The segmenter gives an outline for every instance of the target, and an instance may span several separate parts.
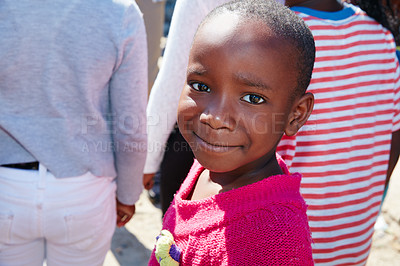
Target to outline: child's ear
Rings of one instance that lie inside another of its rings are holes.
[[[285,134],[288,136],[292,136],[297,133],[298,130],[305,124],[309,117],[313,109],[314,103],[314,97],[312,93],[307,92],[302,96],[294,101],[293,107],[292,111],[289,116],[288,124],[285,130]]]

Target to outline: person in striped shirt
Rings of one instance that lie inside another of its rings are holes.
[[[333,0],[305,1],[285,1],[308,25],[313,33],[316,45],[316,59],[312,78],[308,91],[315,95],[315,108],[309,120],[296,136],[284,137],[278,147],[278,151],[290,167],[290,172],[301,172],[303,176],[301,187],[302,194],[309,206],[307,212],[314,242],[313,255],[316,265],[364,265],[367,261],[376,219],[378,215],[385,183],[389,178],[398,159],[400,150],[400,96],[399,63],[396,57],[396,47],[392,34],[358,7]]]

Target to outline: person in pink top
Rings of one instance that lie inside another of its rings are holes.
[[[314,41],[310,31],[302,19],[285,7],[273,1],[257,0],[242,0],[225,4],[211,12],[200,25],[193,42],[189,58],[186,83],[181,96],[178,109],[178,124],[181,132],[193,150],[196,160],[163,219],[163,229],[157,239],[148,265],[313,265],[311,244],[312,240],[306,213],[307,207],[299,191],[301,178],[299,173],[289,173],[284,161],[276,154],[276,148],[283,134],[294,135],[307,120],[312,110],[314,99],[312,94],[305,92],[311,77],[315,55]]]

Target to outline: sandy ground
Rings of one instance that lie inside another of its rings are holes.
[[[145,191],[137,204],[137,210],[133,219],[123,228],[117,229],[114,235],[111,249],[108,253],[105,261],[104,266],[146,266],[153,247],[155,238],[158,234],[161,228],[161,213],[160,209],[154,206],[148,199]],[[375,232],[370,256],[366,266],[396,266],[400,265],[400,164],[399,162],[392,176],[387,196],[382,209],[382,214],[388,226],[385,230],[379,230]]]
[[[396,168],[392,174],[388,192],[382,208],[382,215],[388,225],[387,229],[375,231],[370,255],[366,266],[396,266],[400,265],[400,161],[398,161]]]

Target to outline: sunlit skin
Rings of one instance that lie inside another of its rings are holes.
[[[284,2],[287,7],[300,6],[310,8],[316,10],[328,12],[334,12],[339,11],[343,9],[343,5],[339,2],[336,0],[288,0]],[[155,174],[156,173],[153,173],[149,174],[145,174],[143,178],[143,182],[144,186],[146,189],[150,189],[153,185],[154,183],[153,178]],[[395,1],[398,2],[397,0]]]
[[[282,173],[275,156],[276,147],[283,134],[293,135],[304,124],[312,110],[313,96],[309,93],[293,97],[294,90],[297,84],[297,70],[293,59],[298,55],[290,43],[278,37],[261,21],[244,19],[233,13],[224,13],[214,17],[200,28],[195,38],[190,55],[187,74],[187,82],[181,96],[178,109],[178,124],[182,134],[190,145],[197,159],[206,169],[200,176],[191,195],[192,200],[203,198],[259,181],[270,176]]]

